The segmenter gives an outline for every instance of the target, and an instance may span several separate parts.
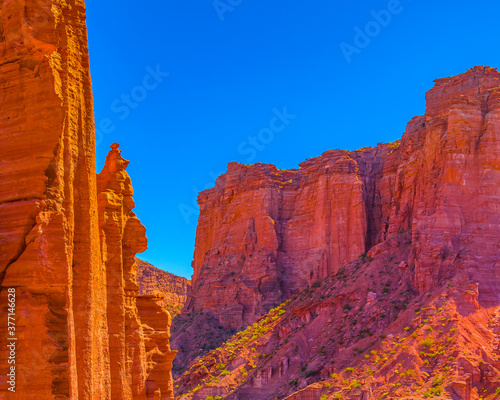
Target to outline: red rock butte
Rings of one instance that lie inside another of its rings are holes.
[[[132,186],[125,168],[129,162],[122,158],[117,144],[113,145],[101,174],[96,175],[93,105],[89,67],[84,2],[80,0],[56,1],[9,1],[1,1],[0,18],[0,87],[2,102],[0,114],[0,259],[1,304],[7,304],[7,288],[16,288],[17,377],[15,394],[7,391],[7,351],[5,334],[0,337],[0,392],[3,398],[30,399],[142,399],[173,399],[171,366],[175,353],[170,350],[169,341],[171,318],[154,296],[140,296],[136,279],[135,254],[147,248],[145,229],[133,212]],[[7,333],[7,309],[2,306],[0,329]]]
[[[198,198],[201,212],[197,232],[193,266],[193,287],[184,313],[202,313],[213,316],[227,329],[240,329],[315,282],[339,271],[341,267],[368,252],[371,257],[379,253],[387,240],[402,232],[411,231],[411,255],[408,262],[412,272],[412,282],[419,294],[429,293],[445,280],[459,275],[478,284],[478,302],[483,307],[498,306],[500,299],[500,73],[490,67],[474,67],[462,75],[437,80],[427,95],[427,109],[424,115],[411,119],[401,140],[355,151],[332,150],[301,163],[298,170],[279,170],[271,164],[244,165],[230,162],[226,173],[217,179],[215,187],[201,192]],[[174,347],[189,346],[182,337],[192,335],[189,331],[173,335]]]
[[[177,307],[187,299],[172,341],[182,351],[179,370],[190,368],[178,381],[182,400],[200,400],[210,398],[315,400],[339,394],[358,399],[382,398],[391,392],[392,398],[420,398],[443,393],[454,399],[496,399],[500,393],[500,73],[490,67],[476,67],[459,76],[439,79],[428,93],[426,114],[411,119],[401,141],[353,151],[332,150],[302,163],[297,170],[279,170],[270,164],[243,165],[232,162],[213,188],[199,194],[200,214],[194,257],[192,290],[182,280],[158,278],[158,273],[142,264],[140,281],[146,294],[139,294],[136,254],[147,249],[145,229],[134,212],[133,188],[118,144],[113,144],[101,172],[96,174],[93,108],[83,0],[47,1],[3,0],[0,12],[0,95],[0,305],[8,304],[8,289],[16,290],[16,393],[8,392],[8,337],[0,334],[0,391],[2,398],[98,400],[173,400],[172,364],[177,353],[170,348],[171,317],[157,288],[166,287]],[[205,358],[196,359],[223,342],[224,334],[252,325]],[[8,308],[1,307],[0,330],[8,333]]]

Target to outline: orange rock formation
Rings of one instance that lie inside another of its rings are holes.
[[[84,1],[78,0],[41,2],[13,0],[0,2],[0,94],[2,101],[0,124],[0,284],[1,321],[0,326],[0,393],[7,393],[7,288],[16,288],[16,391],[10,398],[25,399],[173,399],[170,366],[174,353],[170,351],[168,343],[170,319],[154,299],[140,298],[136,281],[134,255],[146,248],[145,230],[132,212],[133,205],[130,180],[124,170],[126,165],[115,145],[99,178],[96,173],[92,98],[87,45]]]
[[[147,241],[144,228],[132,210],[135,205],[132,197],[133,190],[130,178],[125,169],[129,162],[122,158],[117,144],[113,144],[102,170],[97,177],[98,199],[102,254],[106,273],[108,326],[111,385],[111,398],[122,399],[138,399],[145,396],[169,399],[173,397],[171,371],[175,353],[170,350],[169,342],[171,319],[170,314],[161,307],[162,296],[139,296],[139,287],[137,281],[137,267],[135,255],[147,249]]]

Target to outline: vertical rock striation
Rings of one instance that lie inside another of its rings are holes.
[[[188,304],[188,310],[213,312],[218,314],[222,325],[235,329],[253,322],[259,317],[297,292],[316,281],[338,271],[341,266],[357,258],[377,236],[381,218],[372,203],[378,189],[373,170],[381,176],[381,162],[378,157],[387,155],[395,150],[389,145],[381,145],[374,149],[352,152],[338,150],[326,152],[320,157],[302,162],[299,170],[281,171],[272,165],[257,164],[251,167],[231,162],[226,173],[218,179],[215,188],[202,192],[199,197],[201,212],[197,234],[193,265],[193,291]]]
[[[135,399],[172,398],[169,364],[173,356],[168,347],[169,318],[164,314],[160,332],[146,334],[136,302],[138,292],[134,269],[134,254],[146,248],[145,230],[132,212],[133,205],[130,182],[116,148],[112,150],[98,184],[95,169],[95,150],[91,85],[88,58],[84,2],[80,0],[61,1],[16,0],[0,2],[0,96],[2,104],[0,115],[0,276],[1,331],[7,333],[7,288],[16,288],[16,324],[17,346],[15,399]],[[7,356],[5,335],[1,335],[0,392],[6,393]],[[150,379],[161,370],[162,380],[155,383]],[[162,361],[155,360],[151,352],[159,354]]]
[[[397,170],[390,218],[391,234],[400,228],[413,228],[413,262],[415,266],[415,285],[421,294],[433,289],[443,279],[458,273],[479,283],[479,299],[484,306],[497,305],[500,299],[500,288],[497,283],[500,276],[499,244],[500,240],[500,134],[499,106],[500,74],[494,69],[486,67],[476,67],[463,74],[455,77],[439,79],[427,95],[427,110],[425,116],[414,119],[403,139],[403,144]]]
[[[106,326],[105,272],[101,262],[97,206],[92,100],[83,1],[59,2],[3,1],[1,6],[0,65],[2,107],[0,121],[2,144],[0,151],[0,227],[2,291],[1,304],[6,305],[6,287],[17,287],[17,331],[18,335],[17,384],[18,398],[69,398],[70,393],[78,393],[81,399],[108,398],[110,383]],[[6,310],[2,308],[2,329],[5,333]]]
[[[227,329],[240,329],[307,286],[336,272],[345,264],[365,253],[372,257],[383,250],[388,239],[408,230],[412,232],[412,255],[409,261],[414,286],[420,294],[428,293],[446,279],[458,275],[479,285],[479,301],[482,306],[498,305],[500,298],[500,262],[498,257],[500,238],[500,122],[499,117],[500,73],[489,67],[476,67],[459,76],[437,80],[434,88],[428,92],[426,114],[411,119],[401,141],[355,151],[332,150],[300,164],[300,169],[283,171],[271,165],[257,164],[252,166],[230,163],[226,173],[217,179],[215,187],[199,194],[200,214],[193,264],[193,289],[183,314],[204,313],[205,319],[214,318]],[[174,348],[187,343],[181,332],[173,338]]]
[[[112,399],[167,398],[172,398],[173,394],[171,371],[172,363],[175,353],[170,350],[169,342],[171,318],[168,312],[164,311],[158,303],[161,298],[139,296],[139,287],[137,281],[137,265],[135,255],[147,249],[146,230],[132,210],[135,206],[132,196],[133,190],[130,177],[125,170],[129,162],[123,158],[117,144],[112,145],[102,170],[97,177],[99,220],[101,231],[101,245],[106,274],[107,298],[107,326],[109,334],[109,344],[111,387],[111,395]]]

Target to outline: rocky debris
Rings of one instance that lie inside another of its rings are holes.
[[[181,312],[191,288],[191,281],[187,279],[162,270],[136,257],[137,271],[137,279],[139,286],[140,295],[158,295],[161,299],[160,303],[162,307],[168,311],[173,318]]]
[[[415,291],[410,270],[398,268],[399,263],[412,257],[411,232],[405,232],[389,240],[396,245],[370,259],[360,258],[342,267],[338,273],[318,282],[259,319],[255,323],[197,361],[176,382],[177,394],[181,400],[205,399],[209,395],[229,400],[260,399],[320,400],[329,399],[399,399],[448,398],[464,400],[497,399],[500,392],[500,360],[498,356],[499,306],[471,311],[468,303],[462,300],[464,290],[472,291],[476,285],[472,280],[463,281],[458,275],[441,283],[430,292],[422,295]]]
[[[0,118],[0,303],[6,305],[8,288],[16,288],[16,333],[18,348],[16,355],[16,399],[172,399],[172,381],[169,368],[173,354],[168,347],[168,317],[158,310],[164,320],[158,332],[153,325],[146,327],[141,320],[145,307],[138,308],[134,255],[146,248],[145,229],[134,214],[130,180],[124,169],[127,162],[120,157],[117,145],[113,146],[106,165],[98,178],[96,174],[94,126],[84,1],[78,0],[40,2],[11,0],[0,2],[0,97],[2,101]],[[7,396],[7,337],[2,334],[0,342],[0,390],[2,399]],[[7,333],[7,307],[0,310],[0,328]]]
[[[197,315],[208,324],[208,319],[228,330],[239,330],[254,322],[271,309],[317,281],[339,272],[342,266],[361,256],[368,260],[390,250],[396,244],[388,239],[410,231],[411,257],[400,260],[396,268],[402,272],[409,270],[412,284],[420,295],[430,294],[443,283],[458,276],[464,282],[470,280],[478,286],[474,291],[468,291],[463,300],[473,313],[480,308],[497,306],[500,298],[500,263],[498,258],[500,238],[500,122],[498,118],[500,73],[489,67],[476,67],[459,76],[437,80],[434,88],[428,92],[426,114],[411,119],[401,141],[355,151],[332,150],[302,163],[297,170],[279,170],[272,165],[259,164],[248,166],[230,162],[227,172],[216,180],[215,187],[199,194],[200,214],[193,264],[193,287],[183,312]],[[192,336],[189,326],[184,325],[173,333],[173,348],[181,348]],[[186,354],[184,365],[201,355],[199,351]]]

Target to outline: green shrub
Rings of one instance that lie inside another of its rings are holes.
[[[425,346],[429,348],[433,346],[434,344],[434,340],[430,338],[428,338],[426,339],[419,342],[419,343],[421,346]]]
[[[358,380],[354,380],[350,385],[351,390],[352,389],[356,388],[360,388],[362,387],[362,383]]]
[[[312,284],[312,288],[314,289],[319,287],[321,286],[321,282],[322,281],[318,280],[316,281]]]
[[[319,373],[319,371],[315,370],[310,370],[305,373],[305,376],[306,378],[318,375]]]
[[[437,387],[441,385],[443,383],[444,379],[444,377],[442,376],[438,377],[436,377],[433,381],[432,385],[433,387]]]
[[[428,397],[441,396],[441,395],[443,392],[443,388],[441,387],[435,387],[431,388],[422,394],[425,396],[423,397]]]

